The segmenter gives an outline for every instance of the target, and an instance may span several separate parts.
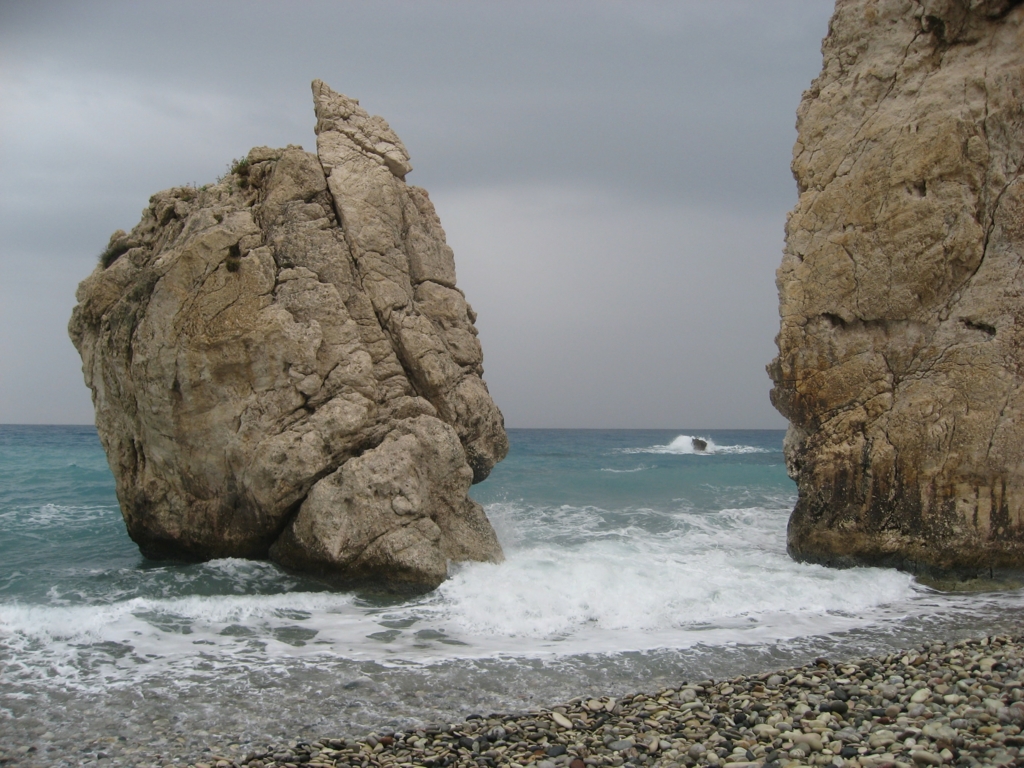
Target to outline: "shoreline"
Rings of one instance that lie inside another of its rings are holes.
[[[539,768],[586,768],[590,766],[718,766],[736,768],[829,765],[870,768],[939,765],[973,766],[1024,765],[1024,636],[997,635],[971,640],[926,643],[903,652],[834,662],[821,658],[808,665],[721,680],[683,681],[676,687],[616,698],[572,699],[561,706],[515,715],[475,715],[462,722],[420,726],[412,731],[381,730],[357,739],[324,736],[319,741],[268,745],[265,749],[210,754],[187,764],[192,768],[332,768],[384,766],[535,766]]]

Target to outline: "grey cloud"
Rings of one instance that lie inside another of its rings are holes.
[[[650,426],[699,421],[706,426],[777,426],[763,372],[777,321],[772,273],[779,259],[784,212],[796,201],[789,166],[796,104],[820,65],[819,45],[831,8],[824,0],[780,0],[776,2],[407,2],[32,3],[0,5],[0,251],[5,277],[0,292],[4,319],[18,308],[19,338],[0,336],[5,372],[0,382],[0,421],[89,420],[92,416],[73,352],[59,331],[71,311],[74,284],[88,273],[112,230],[132,227],[151,192],[178,184],[211,182],[232,158],[259,144],[314,146],[308,82],[318,76],[388,119],[410,150],[415,169],[409,180],[432,191],[455,249],[461,282],[480,314],[489,381],[512,426]],[[573,201],[555,221],[522,208],[523,199],[543,200],[552,188]],[[584,236],[596,226],[587,201],[613,222],[599,239]],[[672,282],[685,300],[674,314],[662,308]],[[36,379],[66,395],[34,400]],[[517,258],[537,263],[535,274],[506,269]],[[636,249],[614,232],[652,234]],[[710,386],[707,371],[695,379],[690,368],[712,369],[727,385]],[[651,379],[639,385],[622,371],[649,368]],[[527,258],[504,245],[502,239],[536,251]],[[710,323],[708,305],[733,309]],[[531,383],[545,376],[560,383],[546,390]],[[574,383],[591,394],[568,397]],[[510,240],[505,228],[532,236]]]
[[[590,182],[686,198],[715,196],[724,203],[759,206],[793,187],[786,168],[796,102],[817,62],[817,42],[822,34],[823,2],[643,4],[608,3],[302,3],[175,3],[46,4],[37,16],[14,20],[3,34],[9,57],[51,57],[79,70],[129,77],[155,96],[165,88],[198,88],[248,101],[259,122],[293,121],[308,114],[306,83],[318,75],[348,93],[362,95],[365,107],[387,116],[412,148],[423,185],[534,181],[569,176]]]

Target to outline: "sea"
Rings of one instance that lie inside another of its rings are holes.
[[[782,456],[782,430],[509,430],[510,454],[471,493],[485,508],[505,551],[504,563],[456,563],[439,589],[409,598],[372,590],[336,591],[312,579],[285,572],[271,562],[223,559],[197,564],[146,560],[126,534],[104,452],[92,426],[0,426],[0,752],[82,749],[64,763],[101,759],[102,741],[148,742],[164,762],[209,744],[249,744],[335,737],[549,707],[577,696],[612,696],[783,668],[825,657],[835,659],[891,652],[933,639],[947,640],[1020,630],[1024,593],[1009,586],[971,593],[943,591],[898,571],[874,568],[835,569],[795,562],[786,554],[786,525],[797,496]]]

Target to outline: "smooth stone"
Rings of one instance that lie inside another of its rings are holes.
[[[552,712],[552,718],[554,722],[563,728],[568,729],[572,729],[573,725],[569,719],[563,715],[557,712]]]
[[[819,709],[824,712],[831,712],[841,715],[845,715],[849,710],[849,705],[844,701],[840,700],[836,700],[831,702],[823,702],[819,705]]]
[[[882,729],[871,733],[869,740],[869,746],[873,749],[883,748],[893,744],[895,740],[895,736],[892,731],[886,729]]]
[[[795,733],[790,737],[794,744],[805,745],[812,751],[817,752],[821,752],[824,746],[821,736],[815,733]]]
[[[922,734],[930,739],[935,740],[941,739],[952,740],[957,736],[957,731],[952,727],[938,723],[934,723],[928,722],[922,728]]]

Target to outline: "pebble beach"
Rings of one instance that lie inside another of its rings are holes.
[[[935,642],[885,656],[839,660],[820,658],[805,666],[721,680],[680,681],[679,686],[614,698],[576,698],[553,708],[518,714],[481,713],[458,723],[427,723],[404,730],[383,728],[355,739],[327,733],[314,742],[208,746],[197,756],[163,755],[98,738],[79,755],[55,754],[26,745],[0,755],[3,765],[188,766],[192,768],[359,768],[427,766],[586,768],[590,766],[721,766],[725,768],[834,766],[873,768],[923,766],[1024,766],[1024,636],[999,635],[951,643]]]

